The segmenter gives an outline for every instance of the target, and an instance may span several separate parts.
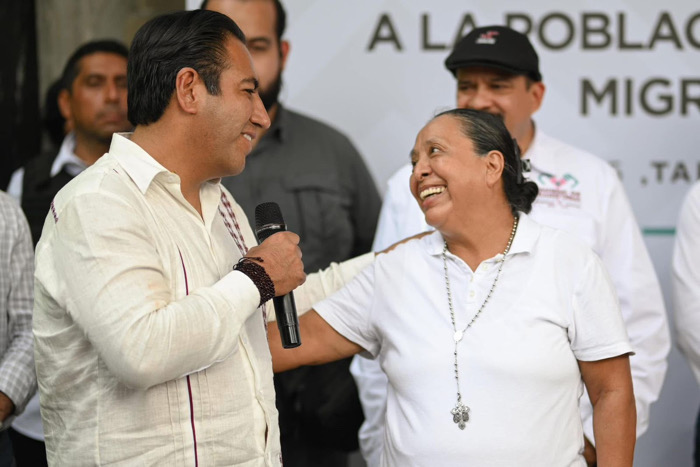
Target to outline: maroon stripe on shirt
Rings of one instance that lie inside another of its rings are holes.
[[[231,204],[222,190],[221,193],[221,203],[219,206],[219,211],[224,223],[235,242],[242,256],[245,256],[248,250],[246,245],[236,217],[233,211]],[[262,311],[265,330],[267,330],[267,315],[266,304],[262,303]],[[233,223],[233,227],[227,216],[227,212]],[[225,210],[221,208],[224,206]]]
[[[191,424],[193,436],[194,447],[195,467],[198,467],[198,459],[197,444],[195,422],[193,400],[191,382],[190,377],[188,374],[186,378],[187,379],[188,393],[190,410],[190,414]],[[186,291],[186,295],[189,295],[189,288],[186,268],[182,254],[178,246],[178,251],[183,269]]]

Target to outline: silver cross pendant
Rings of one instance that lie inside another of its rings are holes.
[[[461,430],[465,430],[466,423],[469,419],[470,408],[464,404],[459,400],[451,411],[451,413],[453,416],[453,422],[456,423]]]

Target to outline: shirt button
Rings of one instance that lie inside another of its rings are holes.
[[[475,292],[476,291],[472,290],[469,293],[469,297],[472,298],[476,297],[475,296]]]

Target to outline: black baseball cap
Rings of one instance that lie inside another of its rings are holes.
[[[536,81],[542,81],[542,76],[539,70],[539,58],[527,36],[510,28],[502,26],[488,26],[474,29],[460,40],[445,61],[445,65],[456,77],[457,69],[474,66],[483,66],[502,70],[519,75],[524,75]]]

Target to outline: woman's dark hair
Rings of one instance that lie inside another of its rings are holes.
[[[520,150],[515,139],[511,137],[501,118],[485,112],[469,109],[454,109],[439,113],[435,118],[445,115],[455,118],[460,122],[464,135],[469,138],[473,145],[476,155],[483,157],[491,151],[496,150],[503,154],[505,166],[502,175],[503,184],[506,197],[515,216],[519,210],[525,213],[530,213],[534,201],[538,193],[538,186],[533,182],[523,178],[523,162],[520,157]]]
[[[127,71],[128,93],[128,118],[133,125],[146,125],[158,121],[165,111],[175,90],[176,77],[181,68],[190,67],[197,71],[204,82],[209,93],[216,96],[220,93],[219,80],[222,71],[233,64],[229,63],[226,45],[228,39],[233,36],[245,44],[245,36],[237,25],[228,17],[216,12],[204,10],[192,10],[173,13],[160,16],[149,21],[137,31],[129,51]]]

